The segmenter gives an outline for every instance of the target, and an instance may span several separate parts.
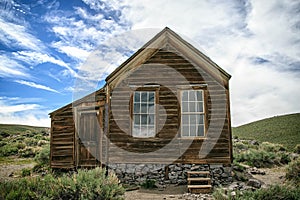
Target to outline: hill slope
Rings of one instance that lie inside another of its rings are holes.
[[[50,129],[46,127],[39,127],[23,125],[9,124],[0,124],[0,131],[3,132],[13,135],[20,133],[31,132],[39,132],[44,131]]]
[[[300,144],[300,113],[295,113],[297,114],[292,114],[272,117],[240,126],[232,129],[233,133],[233,136],[237,136],[242,139],[252,139],[257,140],[263,142],[268,142],[281,144],[291,150],[298,144]]]

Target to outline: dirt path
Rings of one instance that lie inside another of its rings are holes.
[[[211,194],[198,194],[200,195],[192,194],[187,194],[187,189],[186,185],[182,185],[178,186],[174,185],[169,185],[169,186],[164,189],[165,190],[153,189],[141,189],[133,191],[129,191],[125,193],[125,200],[135,200],[139,199],[148,200],[179,200],[179,199],[183,200],[188,199],[190,200],[195,199],[204,199],[208,200],[212,199],[212,198]]]
[[[270,186],[268,185],[280,184],[284,183],[285,178],[284,178],[286,173],[285,171],[285,167],[276,167],[272,168],[261,168],[258,170],[263,171],[267,174],[263,175],[253,175],[254,178],[259,180],[263,182],[265,187]]]
[[[26,168],[30,168],[30,169],[34,167],[34,163],[31,163],[27,164],[1,164],[0,167],[0,182],[4,181],[5,180],[10,180],[14,179],[14,175],[17,175],[22,169]]]

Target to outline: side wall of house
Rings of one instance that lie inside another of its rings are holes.
[[[109,136],[110,140],[109,149],[109,163],[192,163],[196,164],[215,163],[231,163],[231,157],[230,118],[228,100],[228,82],[222,83],[218,82],[210,75],[203,70],[200,66],[196,66],[188,61],[185,57],[171,47],[166,47],[158,51],[144,64],[129,74],[124,75],[123,80],[111,91],[111,107],[109,123]],[[207,137],[199,139],[184,139],[179,136],[180,126],[180,111],[179,92],[182,87],[189,87],[189,85],[202,85],[205,87],[206,109],[206,119]],[[155,138],[136,138],[131,136],[131,102],[133,92],[147,83],[151,85],[159,85],[158,89],[151,88],[157,92],[157,102],[159,105],[156,112],[159,116],[156,121],[158,132]]]
[[[72,106],[73,105],[69,104],[57,112],[51,115],[51,122],[50,153],[50,166],[53,168],[74,168],[75,148],[74,149],[75,135],[75,128],[73,116]]]

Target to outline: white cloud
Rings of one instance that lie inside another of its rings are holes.
[[[0,55],[0,77],[30,77],[30,75],[28,72],[28,70],[16,61],[12,59],[8,56],[4,54],[2,55]]]
[[[44,48],[44,46],[40,40],[38,39],[33,35],[29,33],[27,28],[24,26],[8,22],[0,18],[0,41],[4,43],[6,46],[11,47],[20,47],[24,49],[29,49],[37,51],[42,51]]]
[[[59,51],[78,61],[80,63],[86,59],[92,51],[104,42],[108,38],[117,33],[121,31],[126,30],[127,26],[114,18],[116,16],[112,14],[111,17],[104,17],[104,12],[108,12],[106,4],[109,4],[106,2],[104,2],[105,9],[97,10],[99,12],[92,14],[84,8],[80,7],[75,7],[73,12],[61,12],[60,10],[56,10],[48,13],[44,18],[45,21],[51,25],[51,31],[60,39],[52,42],[52,47],[56,48]],[[89,2],[84,2],[90,5]],[[114,11],[119,12],[119,9]]]
[[[26,97],[24,102],[21,102],[19,97],[0,97],[0,123],[5,124],[19,124],[30,125],[41,126],[50,127],[50,120],[48,116],[47,117],[48,111],[38,104],[34,103],[26,103],[26,101],[33,101],[36,99],[27,99]],[[40,98],[36,100],[40,101]]]
[[[21,60],[28,63],[28,64],[35,65],[48,62],[61,66],[68,68],[68,65],[64,62],[61,60],[56,59],[53,57],[43,53],[31,51],[17,51],[19,52],[14,52],[13,55],[19,60]]]
[[[15,80],[15,82],[23,85],[27,85],[27,86],[35,88],[44,90],[53,92],[57,93],[61,93],[59,92],[58,91],[47,86],[42,85],[34,83],[35,82],[31,82],[22,80]]]
[[[24,62],[25,62],[30,65],[35,66],[39,64],[45,63],[47,62],[55,64],[63,67],[67,69],[70,74],[74,77],[78,76],[77,75],[77,74],[68,64],[63,61],[59,59],[54,58],[54,57],[49,55],[45,53],[36,52],[32,51],[19,51],[17,52],[13,52],[12,54],[14,57],[14,59]]]
[[[300,48],[299,9],[300,3],[296,1],[281,0],[267,1],[254,0],[244,1],[205,1],[189,0],[184,2],[167,0],[156,1],[148,0],[142,2],[138,0],[126,0],[119,4],[113,4],[120,9],[124,7],[122,15],[131,25],[133,29],[157,27],[161,28],[168,26],[178,33],[191,38],[191,43],[199,49],[205,49],[204,53],[232,75],[231,84],[232,119],[233,125],[238,125],[274,115],[296,112],[300,112],[300,96],[296,94],[299,90]],[[92,6],[97,7],[93,0],[91,0]]]

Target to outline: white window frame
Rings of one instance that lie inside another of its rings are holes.
[[[132,110],[132,135],[133,137],[144,138],[155,137],[156,133],[156,91],[140,90],[142,91],[136,91],[133,93]],[[150,102],[149,99],[150,95],[152,94],[153,98]],[[147,97],[146,100],[141,97],[146,94]],[[140,97],[136,99],[136,95]],[[146,119],[146,124],[145,122]]]
[[[201,89],[183,89],[180,94],[181,116],[181,137],[187,138],[194,137],[192,138],[197,137],[201,138],[205,137],[206,133],[205,116],[205,90]],[[199,100],[196,93],[194,92],[201,92],[201,97]],[[199,128],[202,130],[200,133],[198,132]],[[190,98],[190,95],[195,95],[195,96]],[[188,94],[188,96],[184,97],[185,94]]]

